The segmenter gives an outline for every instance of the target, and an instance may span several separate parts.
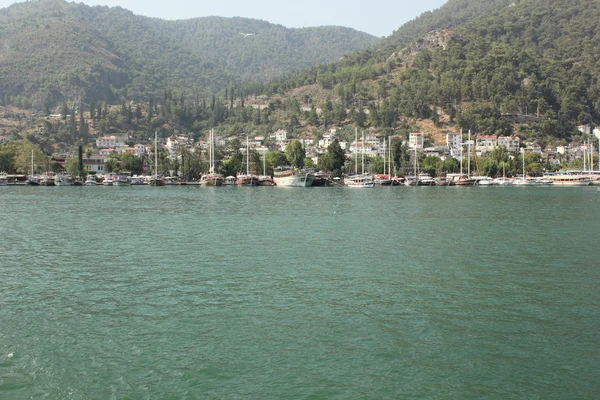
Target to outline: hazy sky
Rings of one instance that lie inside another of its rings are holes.
[[[368,1],[346,0],[295,0],[291,1],[281,0],[218,0],[214,1],[168,0],[82,0],[84,4],[95,5],[120,6],[141,15],[166,19],[185,19],[212,15],[228,17],[237,16],[260,19],[290,27],[318,26],[323,25],[336,25],[350,27],[378,36],[387,36],[406,22],[426,11],[430,11],[440,7],[447,0],[372,0]],[[4,8],[17,1],[11,0],[0,0],[0,8]]]

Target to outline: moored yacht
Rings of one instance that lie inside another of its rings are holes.
[[[88,175],[84,183],[85,186],[96,186],[97,184],[97,182],[94,175]]]
[[[219,174],[209,173],[210,174],[203,175],[200,180],[200,185],[208,187],[209,186],[220,186],[223,184],[224,180],[223,176]]]
[[[128,175],[120,175],[114,180],[114,184],[117,186],[130,186],[132,182],[131,177]]]
[[[548,179],[552,181],[553,186],[569,187],[580,186],[587,186],[591,185],[592,181],[589,176],[579,175],[551,175],[546,177]]]
[[[371,175],[362,174],[364,175],[360,175],[349,177],[345,180],[346,186],[350,188],[372,188],[376,185]]]
[[[70,177],[62,175],[57,175],[54,180],[56,186],[72,186],[74,185],[73,181]]]
[[[274,172],[274,176],[273,180],[277,186],[288,187],[308,187],[312,185],[314,178],[314,174],[310,173],[300,170],[294,170],[289,169],[285,170],[277,170]]]

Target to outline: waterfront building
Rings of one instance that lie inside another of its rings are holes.
[[[462,142],[462,138],[460,133],[447,133],[446,136],[446,145],[451,151],[454,149],[460,149],[461,144]]]
[[[419,150],[424,148],[424,134],[419,132],[411,132],[409,136],[409,149],[413,150],[417,149]]]
[[[484,153],[491,152],[498,144],[498,140],[496,136],[492,135],[483,135],[477,137],[475,142],[476,150],[477,152]]]
[[[88,169],[89,173],[96,174],[103,174],[104,171],[105,157],[100,154],[96,153],[97,154],[92,154],[88,159],[84,154],[83,161],[84,166]]]
[[[497,138],[498,142],[498,146],[503,146],[510,152],[519,152],[520,146],[520,138],[517,136],[500,136]]]

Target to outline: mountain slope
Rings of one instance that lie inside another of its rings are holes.
[[[67,100],[85,101],[98,100],[114,101],[127,99],[158,97],[166,89],[189,92],[188,96],[212,93],[230,85],[239,85],[251,81],[265,81],[305,67],[338,59],[344,54],[370,46],[378,40],[373,36],[347,28],[330,27],[291,29],[261,21],[239,18],[232,19],[211,17],[179,21],[168,21],[137,16],[123,8],[93,7],[56,0],[40,0],[17,4],[0,11],[0,96],[31,96],[37,104]]]
[[[480,14],[477,7],[481,2],[470,0],[450,0],[444,7],[404,26],[376,48],[347,56],[344,61],[308,69],[290,79],[274,82],[264,90],[268,94],[296,88],[308,103],[306,85],[317,85],[319,101],[328,96],[341,109],[351,110],[351,123],[364,124],[379,128],[406,128],[405,119],[433,119],[439,127],[440,115],[444,114],[460,127],[484,134],[511,134],[516,130],[521,136],[533,138],[571,138],[575,125],[600,121],[600,28],[589,21],[600,20],[600,2],[596,0],[530,0],[494,2]],[[344,113],[331,111],[323,119],[335,123],[348,122]],[[467,13],[454,20],[444,12],[451,9],[462,9]],[[515,115],[536,115],[529,123],[515,124]],[[437,28],[406,44],[408,40],[429,27]],[[360,108],[370,108],[369,119],[356,110]]]

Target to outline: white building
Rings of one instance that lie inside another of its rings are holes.
[[[490,152],[498,145],[498,140],[496,136],[489,135],[486,135],[482,136],[478,136],[476,139],[476,151],[483,153]]]
[[[419,132],[411,132],[409,136],[409,149],[423,149],[424,145],[424,134]]]
[[[105,160],[104,156],[97,154],[93,154],[88,158],[83,156],[83,163],[85,167],[87,167],[89,173],[98,174],[103,174],[104,170],[104,166]]]
[[[519,152],[520,144],[520,138],[516,136],[499,136],[497,140],[498,140],[498,146],[504,146],[510,152]]]
[[[541,155],[542,154],[542,150],[541,146],[536,143],[528,143],[526,147],[526,151],[533,152]]]
[[[329,134],[324,134],[321,140],[319,140],[318,145],[319,148],[327,148],[330,144],[334,142],[336,138],[336,135],[333,133],[327,133]]]
[[[584,134],[590,135],[592,131],[590,125],[579,125],[581,126],[577,126],[577,130]]]
[[[287,131],[283,130],[278,130],[273,134],[274,136],[275,141],[279,142],[283,142],[287,140]]]
[[[460,149],[461,144],[462,142],[462,138],[460,133],[447,133],[446,136],[446,145],[450,150],[455,149]]]
[[[99,148],[109,148],[113,149],[126,147],[125,143],[128,137],[124,136],[104,136],[96,139],[96,146]]]
[[[302,143],[305,148],[310,147],[314,145],[315,139],[313,136],[306,136],[300,139],[301,144]]]
[[[596,127],[593,131],[593,135],[600,140],[600,127]]]

